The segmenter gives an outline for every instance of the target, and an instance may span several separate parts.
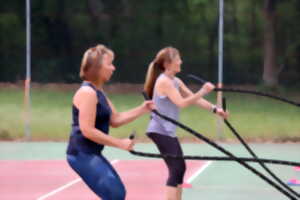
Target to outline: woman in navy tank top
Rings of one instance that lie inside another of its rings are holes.
[[[178,50],[172,47],[167,47],[158,52],[155,58],[149,65],[145,83],[144,89],[147,94],[154,102],[156,109],[161,113],[175,120],[179,120],[179,109],[192,105],[196,105],[200,107],[211,111],[223,117],[227,117],[228,114],[203,98],[202,97],[214,89],[214,85],[210,83],[205,83],[199,91],[195,93],[188,89],[184,83],[175,75],[181,71],[182,61]],[[179,142],[176,136],[176,126],[154,114],[152,114],[147,130],[147,134],[153,141],[156,145],[161,153],[175,156],[182,157],[183,153]],[[182,187],[183,179],[186,168],[185,162],[183,158],[171,158],[169,157],[164,159],[165,162],[169,171],[169,175],[166,184],[166,200],[180,200],[182,195]]]
[[[149,112],[153,107],[152,101],[146,101],[140,106],[126,112],[118,113],[111,102],[105,95],[103,91],[103,85],[109,80],[115,69],[113,64],[114,54],[112,51],[103,45],[98,45],[95,47],[91,48],[86,51],[83,57],[80,70],[80,76],[83,82],[80,88],[78,89],[73,98],[72,114],[73,116],[72,129],[67,150],[67,160],[72,169],[77,173],[93,192],[104,200],[124,200],[126,195],[126,190],[119,176],[112,166],[101,153],[105,145],[127,150],[131,150],[133,146],[133,141],[129,139],[119,139],[108,135],[110,126],[117,127],[130,122],[134,120],[138,117]]]

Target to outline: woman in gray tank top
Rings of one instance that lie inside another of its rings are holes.
[[[157,110],[161,113],[173,119],[178,120],[179,118],[179,109],[192,105],[196,105],[200,107],[211,111],[225,118],[228,114],[221,109],[206,100],[202,97],[212,91],[215,86],[210,83],[205,83],[199,91],[195,93],[188,89],[184,83],[175,75],[181,71],[182,61],[178,50],[172,47],[166,47],[158,52],[155,58],[149,65],[145,83],[144,89],[148,96],[152,98]],[[176,126],[153,113],[147,129],[147,134],[157,146],[161,154],[176,155],[174,156],[182,157],[183,153],[179,142],[176,136]],[[169,175],[166,184],[166,199],[180,200],[182,195],[182,187],[183,179],[186,167],[185,162],[183,158],[166,158],[164,159],[169,171]]]

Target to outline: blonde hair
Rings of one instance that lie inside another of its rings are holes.
[[[179,51],[175,48],[171,47],[167,47],[162,49],[157,53],[157,54],[154,60],[152,61],[148,67],[148,72],[147,70],[146,78],[144,86],[144,91],[151,99],[153,96],[153,92],[155,84],[156,81],[159,75],[165,70],[165,66],[163,65],[167,62],[171,62],[178,54],[179,56]]]
[[[113,51],[105,46],[106,45],[97,45],[97,46],[90,48],[84,53],[81,64],[80,71],[79,75],[82,80],[92,81],[96,81],[98,78],[98,73],[97,73],[101,66],[102,65],[103,57],[105,54],[114,55]]]

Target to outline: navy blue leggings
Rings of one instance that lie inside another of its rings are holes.
[[[89,187],[91,190],[104,200],[125,200],[126,192],[125,188],[118,174],[111,165],[102,155],[84,153],[80,151],[77,155],[73,155],[67,154],[67,160],[69,164],[72,168],[82,179]]]

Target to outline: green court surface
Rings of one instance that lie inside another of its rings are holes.
[[[223,200],[264,200],[268,199],[277,200],[289,199],[248,170],[237,163],[225,161],[212,161],[192,182],[193,188],[184,190],[183,199],[192,200],[204,199]],[[18,142],[0,142],[0,160],[65,160],[65,155],[66,143],[48,142],[32,142],[28,143]],[[294,161],[300,162],[300,143],[292,143],[290,144],[249,144],[260,158],[276,159]],[[213,148],[205,144],[187,143],[182,145],[186,155],[218,156],[223,155]],[[145,160],[146,163],[149,158],[134,156],[127,152],[113,148],[106,147],[104,154],[111,160]],[[285,182],[292,178],[296,178],[300,179],[300,173],[298,174],[289,166],[284,166],[268,164],[269,167]],[[240,144],[220,144],[224,147],[236,155],[246,157],[250,157]],[[158,152],[152,143],[140,143],[135,146],[135,150],[147,152]],[[265,174],[258,164],[250,164]],[[300,187],[293,187],[296,191],[300,192]],[[152,169],[156,171],[161,169]],[[140,178],[143,178],[142,173]]]

